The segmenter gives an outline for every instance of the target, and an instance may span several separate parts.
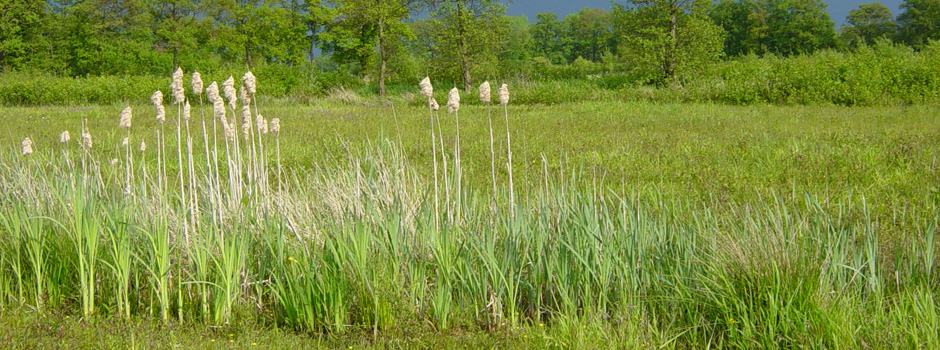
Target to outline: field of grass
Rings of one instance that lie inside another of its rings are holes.
[[[88,346],[93,347],[359,347],[756,348],[934,348],[940,346],[940,315],[936,258],[940,194],[940,107],[738,106],[604,102],[509,107],[515,207],[510,206],[505,123],[501,106],[493,106],[496,195],[492,192],[488,109],[475,103],[460,108],[462,183],[458,188],[454,161],[455,119],[442,110],[438,148],[432,149],[428,110],[405,100],[340,102],[330,99],[309,106],[261,100],[258,111],[281,120],[281,136],[263,135],[253,142],[265,157],[252,157],[243,143],[243,163],[226,161],[224,138],[202,137],[203,114],[211,131],[211,108],[193,108],[193,167],[188,166],[186,145],[176,153],[176,107],[167,106],[165,179],[156,171],[157,126],[152,106],[135,106],[130,153],[120,146],[126,131],[117,127],[122,106],[0,108],[0,142],[8,145],[0,156],[0,342],[28,348]],[[95,140],[92,150],[83,150],[76,144],[83,119]],[[450,173],[439,178],[439,200],[435,200],[435,153]],[[257,163],[267,177],[227,171]],[[28,135],[36,153],[21,157],[19,143]],[[57,142],[63,129],[72,131],[69,147]],[[144,153],[136,149],[141,139],[150,145]]]

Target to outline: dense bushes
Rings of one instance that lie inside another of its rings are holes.
[[[884,41],[872,46],[863,46],[852,52],[821,51],[814,54],[790,57],[752,55],[717,64],[689,76],[680,76],[674,86],[652,85],[642,72],[619,66],[609,59],[600,64],[580,59],[569,65],[554,65],[542,58],[532,59],[507,81],[513,87],[513,102],[523,104],[551,104],[608,99],[647,100],[666,102],[712,102],[734,104],[768,103],[773,104],[826,104],[849,105],[913,104],[940,101],[940,42],[933,42],[917,52],[905,46]],[[111,76],[78,78],[60,77],[43,73],[9,72],[0,74],[0,105],[105,104],[120,102],[146,102],[142,97],[157,89],[167,90],[169,76]],[[265,97],[288,98],[301,103],[324,95],[337,88],[351,88],[361,94],[377,94],[375,83],[351,74],[341,67],[331,67],[326,71],[309,66],[264,65],[253,69],[262,82],[261,91]],[[417,88],[404,82],[391,82],[388,89],[391,95],[411,94]],[[223,81],[229,74],[240,75],[243,69],[234,68],[204,75],[204,81]],[[493,79],[501,83],[508,80]]]
[[[711,73],[687,83],[684,90],[679,93],[684,100],[705,101],[739,104],[757,103],[798,104],[830,103],[844,105],[908,104],[937,101],[940,96],[940,42],[934,42],[918,53],[905,46],[882,42],[870,47],[862,47],[851,53],[831,51],[822,51],[815,54],[784,58],[773,56],[759,58],[753,55],[716,65]]]

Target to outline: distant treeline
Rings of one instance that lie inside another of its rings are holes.
[[[63,86],[62,90],[83,84],[67,77],[102,76],[116,85],[149,85],[153,77],[167,76],[176,65],[212,75],[249,69],[266,73],[262,78],[272,82],[261,91],[273,96],[322,96],[337,86],[386,93],[430,74],[437,81],[470,88],[486,79],[514,79],[518,81],[589,80],[586,84],[611,91],[625,86],[685,90],[677,94],[738,103],[829,101],[834,103],[874,103],[873,101],[920,101],[909,90],[935,95],[933,78],[919,76],[915,67],[851,66],[834,58],[860,60],[879,54],[934,72],[936,43],[940,38],[940,0],[905,0],[896,18],[887,7],[874,3],[860,5],[837,31],[822,0],[631,0],[614,2],[610,11],[590,7],[559,19],[554,13],[539,13],[533,21],[505,15],[506,2],[496,0],[156,0],[8,1],[0,13],[0,71]],[[22,90],[24,82],[0,82],[0,103],[44,103],[64,95],[76,95],[77,91]],[[82,94],[85,100],[99,102],[129,98],[119,87],[96,87],[92,82]],[[791,66],[785,74],[809,74],[803,82],[738,84]],[[865,74],[894,85],[862,95],[846,84]],[[794,92],[821,76],[833,82],[806,89],[823,89],[825,92],[803,94]],[[82,96],[62,96],[68,102]]]

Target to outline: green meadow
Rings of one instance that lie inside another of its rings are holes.
[[[940,190],[940,107],[932,104],[868,107],[747,105],[640,102],[611,98],[575,103],[483,106],[474,93],[462,93],[465,103],[456,114],[430,111],[414,97],[330,97],[303,104],[263,97],[251,104],[250,135],[226,139],[208,101],[194,103],[189,121],[181,120],[167,96],[165,123],[157,123],[152,105],[132,105],[133,125],[128,129],[118,127],[124,105],[0,107],[0,165],[0,342],[16,348],[594,348],[940,348],[937,249]],[[281,120],[279,133],[259,131],[257,115]],[[83,125],[94,141],[91,148],[81,146]],[[23,155],[21,141],[31,139],[32,154]],[[241,112],[227,110],[227,117],[237,121]],[[66,129],[71,140],[58,142]]]

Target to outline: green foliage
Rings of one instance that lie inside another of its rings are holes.
[[[821,0],[759,0],[756,5],[756,9],[752,16],[752,34],[764,52],[782,55],[793,55],[816,52],[816,50],[833,47],[836,43],[834,25],[826,10],[826,4]]]
[[[0,15],[0,72],[13,68],[21,67],[32,58],[28,53],[33,50],[41,50],[45,43],[43,36],[43,26],[47,20],[45,13],[46,7],[45,2],[24,0],[11,0],[4,3]]]
[[[927,44],[931,40],[940,40],[940,1],[936,0],[905,0],[901,5],[901,12],[898,16],[897,21],[899,25],[899,38],[909,45],[919,48]]]
[[[847,24],[842,27],[840,35],[844,43],[853,48],[861,44],[874,45],[877,39],[888,39],[892,38],[896,35],[898,28],[890,11],[887,7],[878,3],[860,4],[858,8],[851,11],[846,18]]]
[[[626,35],[620,50],[626,65],[639,77],[641,83],[662,83],[669,79],[670,85],[699,73],[705,68],[719,61],[722,56],[722,29],[697,13],[695,3],[686,2],[682,5],[671,2],[652,1],[647,5],[631,9],[621,6],[614,9],[618,19],[619,31]]]
[[[801,104],[830,103],[846,105],[911,104],[936,101],[940,94],[940,71],[935,64],[940,45],[934,43],[928,46],[920,53],[914,53],[910,48],[881,40],[873,47],[863,46],[854,53],[844,53],[832,51],[822,51],[817,54],[786,58],[771,56],[762,58],[748,56],[718,65],[714,76],[700,78],[689,86],[690,98],[742,104],[753,103]]]
[[[420,33],[427,41],[427,45],[422,45],[422,54],[427,60],[428,68],[431,74],[440,80],[463,86],[468,92],[477,80],[483,80],[497,75],[498,58],[502,48],[509,42],[509,30],[508,21],[504,15],[505,7],[501,2],[492,0],[477,1],[453,0],[440,3],[425,24],[421,24],[424,30]]]

